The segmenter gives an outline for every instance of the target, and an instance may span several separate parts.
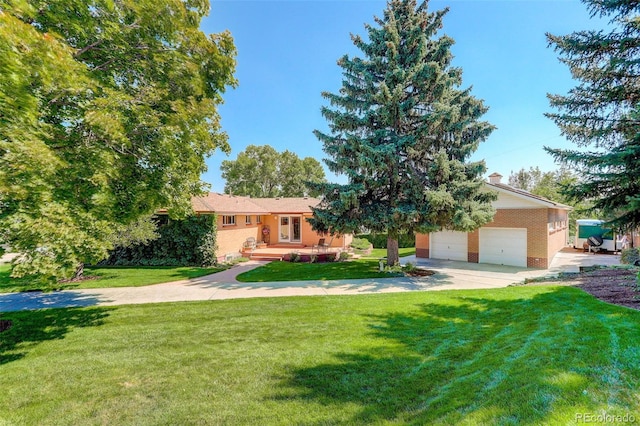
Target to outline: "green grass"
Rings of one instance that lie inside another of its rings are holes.
[[[369,258],[374,258],[378,259],[384,257],[386,258],[387,254],[387,248],[381,249],[373,249],[371,254],[364,257]],[[404,257],[414,255],[416,254],[415,247],[410,248],[399,248],[399,256]]]
[[[84,276],[96,276],[98,279],[67,283],[59,283],[55,285],[54,289],[98,288],[119,287],[135,287],[174,281],[198,277],[224,270],[224,267],[212,268],[186,267],[86,267]],[[0,265],[0,292],[15,292],[41,290],[51,290],[52,288],[43,287],[41,283],[34,282],[26,278],[18,279],[10,278],[10,265]]]
[[[379,272],[379,264],[378,260],[370,259],[360,259],[352,261],[340,262],[312,263],[276,261],[238,275],[236,279],[241,282],[297,281],[316,280],[327,280],[373,278],[385,278],[401,275],[384,272]]]
[[[0,319],[13,321],[13,328],[0,334],[0,424],[223,424],[227,425],[414,424],[575,424],[578,413],[640,416],[640,312],[601,303],[579,289],[567,287],[512,287],[495,290],[424,292],[333,297],[301,297],[162,304],[44,310],[1,314]]]

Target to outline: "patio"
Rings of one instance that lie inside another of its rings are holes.
[[[246,257],[252,260],[283,260],[284,257],[292,253],[296,253],[302,256],[307,256],[332,253],[339,253],[343,250],[337,247],[318,247],[298,245],[284,245],[281,244],[277,245],[266,246],[257,245],[255,249],[244,249],[242,252],[243,257]]]

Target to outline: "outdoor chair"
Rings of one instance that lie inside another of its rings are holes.
[[[252,251],[256,249],[256,240],[254,237],[250,237],[246,239],[246,240],[243,244],[243,250],[250,250]]]

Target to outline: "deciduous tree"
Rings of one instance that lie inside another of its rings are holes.
[[[472,96],[470,88],[462,89],[462,70],[452,65],[451,47],[455,41],[441,33],[443,17],[449,9],[429,13],[427,0],[418,5],[415,0],[390,0],[382,18],[375,18],[376,26],[366,24],[367,38],[352,35],[353,44],[363,53],[362,57],[343,56],[338,62],[344,77],[339,93],[322,93],[332,106],[321,109],[329,123],[330,133],[315,131],[330,159],[325,162],[332,172],[346,175],[348,184],[322,184],[314,186],[322,191],[324,199],[310,221],[315,230],[339,233],[356,232],[362,225],[370,230],[388,233],[388,261],[391,266],[398,262],[398,235],[404,232],[437,230],[442,228],[465,231],[476,229],[491,220],[494,212],[491,206],[493,195],[485,191],[482,175],[485,171],[484,162],[469,162],[469,157],[490,134],[494,126],[479,119],[487,110],[482,101]]]
[[[14,275],[35,274],[66,279],[82,263],[99,261],[113,245],[114,233],[159,208],[166,207],[176,215],[185,215],[190,209],[190,196],[203,190],[200,175],[206,169],[204,158],[216,149],[229,150],[226,134],[221,131],[217,109],[227,86],[234,86],[235,48],[229,32],[206,36],[199,29],[200,19],[210,11],[208,0],[0,0],[0,240],[22,254],[13,270]]]
[[[307,182],[325,182],[325,174],[321,164],[316,160],[310,157],[300,159],[298,155],[288,150],[280,153],[268,145],[261,146],[249,145],[244,152],[239,153],[236,160],[224,160],[221,165],[222,177],[226,180],[224,192],[255,197],[286,197],[317,196],[318,192],[308,187]]]

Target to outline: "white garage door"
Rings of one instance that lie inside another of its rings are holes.
[[[481,228],[479,234],[479,263],[485,263],[527,267],[527,230],[523,228],[522,229],[506,228]]]
[[[468,236],[466,232],[448,231],[440,231],[442,232],[430,233],[430,257],[434,259],[442,259],[462,261],[468,261]]]

